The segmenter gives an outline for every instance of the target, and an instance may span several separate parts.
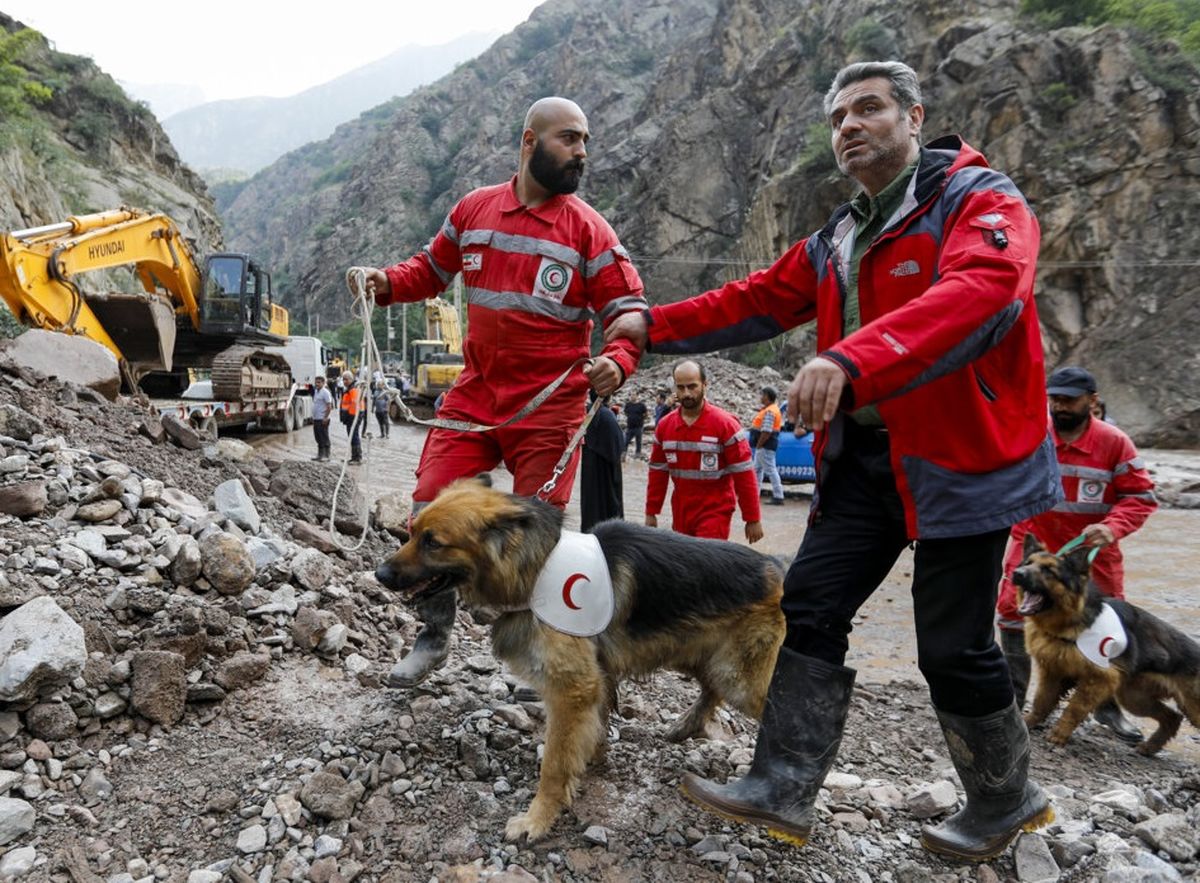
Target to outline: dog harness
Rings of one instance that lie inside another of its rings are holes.
[[[614,613],[614,595],[608,565],[598,540],[594,535],[563,530],[557,545],[550,554],[534,586],[529,608],[537,618],[556,630],[576,637],[586,637],[598,634],[606,629]]]
[[[1128,647],[1128,638],[1122,622],[1114,609],[1109,604],[1103,603],[1099,614],[1090,626],[1076,638],[1076,645],[1080,652],[1090,661],[1102,668],[1108,668],[1111,660],[1121,655]]]

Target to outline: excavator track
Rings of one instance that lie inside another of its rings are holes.
[[[212,363],[211,376],[214,398],[226,401],[243,401],[257,397],[274,396],[287,391],[293,383],[287,361],[280,355],[265,352],[254,345],[236,344],[217,354]]]

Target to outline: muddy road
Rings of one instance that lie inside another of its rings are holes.
[[[1139,532],[1124,542],[1128,598],[1200,639],[1200,510],[1159,509]],[[847,664],[859,669],[861,682],[885,683],[899,679],[920,683],[908,585],[912,574],[912,554],[906,550],[879,591],[864,605],[856,622]],[[366,464],[349,468],[368,498],[398,490],[409,493],[416,481],[413,474],[425,436],[424,429],[410,425],[392,425],[390,437],[365,439]],[[787,504],[781,507],[763,506],[764,540],[755,548],[788,559],[796,553],[809,508],[809,485],[786,485]],[[246,439],[266,456],[307,459],[315,455],[315,443],[308,428],[287,435],[251,434]],[[627,520],[642,520],[648,469],[645,462],[630,459],[624,466],[624,496]],[[1185,726],[1176,745],[1200,761],[1200,734]],[[332,431],[334,461],[329,468],[340,468],[349,445],[340,425]],[[567,511],[567,527],[579,529],[578,483]],[[497,487],[511,489],[511,475],[501,467],[493,474]],[[731,539],[744,543],[740,516],[735,516]],[[1192,453],[1163,452],[1163,459],[1175,461]],[[1156,462],[1155,451],[1142,451],[1149,464]],[[670,527],[669,506],[658,523]]]

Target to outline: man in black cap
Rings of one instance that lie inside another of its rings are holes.
[[[1137,530],[1157,507],[1153,483],[1131,439],[1117,427],[1094,417],[1091,411],[1098,400],[1096,380],[1087,369],[1071,366],[1058,369],[1048,379],[1047,392],[1065,498],[1050,510],[1014,525],[1007,551],[997,607],[1002,649],[1007,657],[1019,703],[1023,704],[1030,677],[1030,661],[1024,646],[1023,621],[1018,612],[1015,588],[1010,578],[1021,560],[1024,535],[1031,532],[1052,551],[1081,535],[1088,546],[1101,548],[1093,564],[1092,578],[1103,595],[1123,599],[1123,562],[1118,540]],[[1141,732],[1126,719],[1113,701],[1098,708],[1094,716],[1120,738],[1131,743],[1141,741]]]

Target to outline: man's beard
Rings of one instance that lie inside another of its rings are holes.
[[[1078,428],[1084,424],[1091,416],[1089,411],[1080,412],[1062,411],[1056,411],[1051,414],[1054,428],[1059,431],[1071,431]]]
[[[539,139],[530,160],[529,171],[538,184],[550,192],[556,194],[572,194],[578,189],[584,169],[584,162],[580,160],[569,160],[559,166],[545,149]]]
[[[703,397],[698,397],[694,398],[679,398],[680,406],[689,411],[697,410],[701,405],[703,401]]]

